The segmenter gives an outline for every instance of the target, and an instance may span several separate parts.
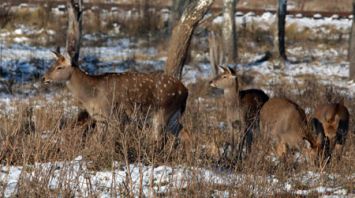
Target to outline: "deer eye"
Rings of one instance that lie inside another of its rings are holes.
[[[223,78],[227,78],[227,76],[223,76]]]
[[[56,70],[60,70],[64,68],[63,66],[60,66],[56,67]]]

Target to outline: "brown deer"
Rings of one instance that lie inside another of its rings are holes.
[[[348,132],[349,128],[349,113],[348,109],[344,105],[342,101],[338,103],[322,104],[315,109],[314,118],[312,119],[312,123],[318,133],[324,133],[325,136],[328,137],[330,145],[329,146],[330,152],[334,151],[339,160],[343,152],[343,149]]]
[[[247,149],[249,150],[252,142],[253,136],[252,131],[258,129],[259,118],[259,114],[260,110],[263,105],[269,98],[262,90],[256,89],[252,89],[240,90],[238,82],[238,78],[235,71],[228,67],[219,66],[220,73],[214,78],[210,82],[210,86],[222,89],[224,90],[224,98],[227,108],[226,110],[227,114],[227,120],[229,129],[231,130],[235,127],[239,126],[243,132],[243,137],[241,141],[240,148],[241,150],[246,140]],[[232,132],[232,146],[234,143],[234,132]],[[241,155],[241,152],[238,153]]]
[[[188,95],[188,90],[180,81],[170,76],[159,73],[154,73],[150,74],[129,72],[123,73],[108,73],[100,75],[90,75],[81,70],[78,66],[74,65],[67,54],[62,55],[58,52],[53,52],[56,57],[56,61],[46,73],[43,78],[44,83],[49,83],[53,82],[66,83],[67,87],[72,94],[79,102],[83,109],[85,109],[94,120],[106,122],[117,112],[123,113],[125,117],[131,118],[135,112],[141,113],[145,117],[148,112],[152,113],[153,119],[153,126],[156,140],[161,137],[163,131],[170,131],[177,136],[182,127],[180,123],[180,118],[184,112]]]
[[[308,159],[316,159],[325,146],[326,141],[323,135],[321,134],[316,135],[312,129],[308,124],[304,110],[291,100],[283,98],[272,98],[264,104],[260,112],[260,127],[262,136],[271,140],[274,147],[275,152],[278,157],[285,157],[290,151],[295,150],[299,151],[305,154]],[[305,141],[309,143],[310,147],[308,149],[305,145]]]

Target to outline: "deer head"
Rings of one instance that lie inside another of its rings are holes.
[[[309,135],[310,136],[308,140],[304,139],[307,143],[306,149],[306,153],[309,157],[310,159],[314,159],[316,163],[323,162],[329,158],[331,154],[330,151],[330,147],[329,149],[330,143],[329,139],[326,135],[325,137],[324,129],[322,125],[319,121],[318,119],[313,118],[310,122],[308,127]],[[313,140],[314,141],[309,141],[309,140]]]
[[[232,68],[221,66],[219,66],[219,74],[213,79],[209,82],[210,86],[213,87],[223,89],[237,89],[238,91],[238,80],[236,74],[236,73]]]
[[[66,53],[64,55],[60,54],[61,53],[57,51],[53,51],[51,52],[55,55],[56,59],[54,63],[46,73],[42,79],[42,81],[46,84],[53,82],[58,82],[60,83],[65,82],[69,80],[73,71],[73,67],[71,63],[71,59],[69,55]]]

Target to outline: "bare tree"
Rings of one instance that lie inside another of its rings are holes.
[[[222,42],[220,42],[222,39],[220,34],[219,33],[212,30],[211,29],[209,36],[208,35],[209,48],[209,52],[210,62],[212,69],[211,77],[213,78],[218,75],[218,66],[223,65],[225,56],[224,55],[224,50]]]
[[[287,0],[278,0],[277,19],[277,31],[275,31],[274,40],[274,58],[278,59],[280,60],[283,65],[286,59],[287,61],[287,58],[285,48],[285,22],[287,11]]]
[[[235,64],[237,59],[236,41],[237,37],[236,36],[235,15],[235,9],[237,1],[238,0],[224,0],[224,8],[223,6],[224,12],[223,10],[224,20],[222,30],[223,39],[223,43],[225,55],[225,60],[227,64]]]
[[[187,56],[188,49],[190,45],[192,34],[195,28],[213,3],[213,0],[195,0],[190,3],[186,8],[183,13],[179,21],[173,29],[172,35],[170,40],[167,61],[165,67],[165,73],[176,77],[177,78],[181,79],[182,70]]]
[[[0,29],[4,28],[10,21],[12,17],[11,8],[10,4],[6,3],[4,3],[0,5]]]
[[[81,37],[82,27],[82,20],[83,4],[83,0],[68,0],[67,4],[68,10],[68,26],[67,33],[66,48],[72,60],[73,65],[78,63],[80,48]]]
[[[353,80],[355,80],[355,19],[353,16],[352,22],[352,27],[351,31],[349,52],[348,51],[349,57],[350,66],[349,71],[349,78]],[[353,11],[353,15],[354,17],[355,15],[355,0],[353,0],[352,6]]]

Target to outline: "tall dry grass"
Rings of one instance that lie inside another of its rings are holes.
[[[76,118],[77,110],[70,110],[75,104],[68,97],[65,91],[63,96],[56,97],[49,103],[43,98],[35,98],[26,103],[20,102],[14,104],[14,111],[10,114],[1,114],[0,118],[1,126],[1,148],[0,155],[3,168],[10,165],[23,167],[23,171],[32,173],[30,178],[23,173],[19,180],[17,196],[62,196],[83,195],[97,196],[100,191],[93,185],[87,189],[87,194],[74,190],[73,185],[80,186],[81,180],[66,177],[72,171],[70,163],[78,156],[82,156],[89,171],[113,171],[120,167],[125,167],[127,171],[125,183],[112,184],[111,195],[130,196],[137,196],[143,194],[143,165],[155,166],[162,165],[184,168],[191,171],[189,167],[203,168],[213,170],[219,170],[226,175],[244,175],[242,182],[236,179],[231,179],[228,183],[222,184],[206,181],[200,178],[197,170],[192,170],[194,176],[190,177],[186,184],[178,188],[170,188],[163,193],[156,193],[155,196],[182,197],[202,197],[214,195],[223,192],[228,192],[230,196],[261,196],[265,195],[286,196],[291,196],[290,192],[282,191],[275,193],[276,187],[270,187],[270,183],[264,179],[255,180],[255,177],[266,178],[272,174],[281,182],[287,182],[297,174],[312,171],[324,174],[333,174],[341,176],[331,181],[346,188],[352,193],[354,185],[348,176],[354,173],[354,125],[350,127],[344,155],[341,161],[332,160],[327,166],[317,166],[307,162],[292,162],[278,163],[268,160],[271,148],[267,141],[260,137],[255,138],[251,152],[241,163],[234,164],[223,155],[230,138],[220,123],[225,121],[223,98],[217,95],[206,86],[207,82],[201,81],[189,88],[191,93],[188,102],[187,110],[182,121],[186,129],[190,132],[191,138],[187,148],[182,141],[178,145],[174,136],[169,135],[167,144],[162,151],[151,139],[150,121],[140,116],[141,124],[135,122],[122,126],[120,119],[111,118],[108,126],[97,123],[95,129],[90,121]],[[303,108],[308,107],[312,110],[320,101],[336,101],[341,95],[335,90],[310,81],[306,88],[302,88],[302,92],[291,92],[287,87],[280,85],[272,87],[276,96],[285,96],[297,102]],[[64,162],[59,179],[59,185],[54,188],[50,186],[53,175],[58,168],[55,162]],[[130,164],[142,164],[141,175],[137,180],[131,175]],[[298,180],[293,184],[302,189],[312,188]],[[350,101],[346,99],[346,105],[353,113],[355,106]],[[158,187],[154,181],[158,180],[153,174],[151,190]],[[6,183],[0,183],[1,194],[5,191]],[[37,164],[52,162],[45,169]],[[134,190],[135,183],[141,183],[138,191]],[[42,104],[39,108],[33,104]],[[93,183],[88,176],[88,183]],[[355,121],[352,115],[351,124]],[[330,183],[325,179],[324,184]]]

